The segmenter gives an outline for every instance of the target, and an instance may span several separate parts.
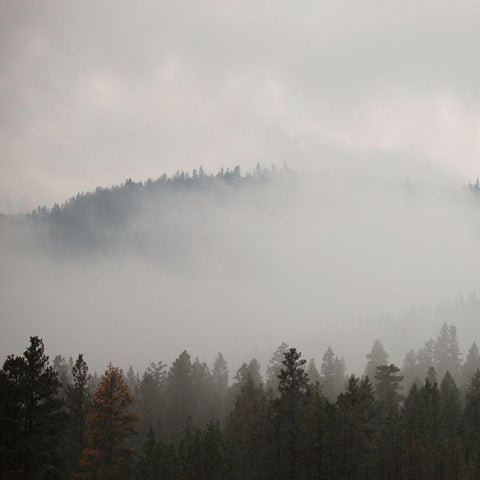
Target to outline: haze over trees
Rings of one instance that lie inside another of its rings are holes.
[[[101,378],[93,379],[83,355],[68,363],[60,354],[50,365],[41,339],[32,336],[23,356],[8,355],[0,372],[0,426],[2,433],[0,448],[0,479],[46,478],[108,479],[221,478],[307,479],[312,478],[349,479],[375,478],[382,479],[477,479],[480,471],[480,418],[480,356],[474,342],[464,362],[456,340],[456,330],[453,324],[443,323],[432,346],[433,353],[426,376],[407,380],[405,375],[418,365],[410,360],[401,368],[388,363],[388,356],[379,339],[365,356],[366,372],[374,360],[383,359],[376,367],[374,385],[367,374],[360,377],[346,372],[344,365],[329,347],[323,356],[321,374],[305,361],[298,350],[283,343],[273,352],[264,381],[256,359],[243,364],[231,378],[226,356],[218,352],[211,368],[199,359],[192,361],[188,351],[183,351],[168,369],[162,362],[152,363],[142,373],[133,371],[134,385],[129,387],[127,374],[110,364]],[[272,373],[278,369],[277,381],[273,383]],[[312,372],[318,377],[314,382],[307,372]],[[415,353],[411,349],[406,358],[412,359]],[[447,368],[441,378],[437,372]]]
[[[434,307],[418,307],[398,313],[358,318],[358,308],[374,308],[383,293],[391,299],[404,290],[418,293],[428,281],[396,283],[397,292],[375,281],[391,268],[400,276],[410,261],[418,261],[427,276],[438,258],[425,256],[434,239],[428,238],[422,255],[393,260],[405,241],[391,217],[410,208],[393,204],[400,199],[423,204],[426,197],[402,190],[382,212],[395,240],[379,241],[357,222],[378,199],[356,184],[333,198],[328,182],[299,190],[307,179],[286,169],[260,169],[244,176],[236,169],[209,176],[202,171],[118,186],[76,196],[62,205],[37,209],[29,215],[2,218],[1,249],[8,253],[2,291],[6,314],[48,333],[57,354],[50,364],[40,337],[33,337],[23,355],[8,355],[1,371],[0,427],[4,434],[0,446],[1,478],[155,479],[168,478],[354,479],[477,478],[479,472],[477,407],[480,360],[477,338],[480,302],[473,293]],[[455,193],[454,208],[478,208],[477,185]],[[348,226],[327,208],[331,197],[344,209]],[[352,225],[363,238],[357,246],[349,237]],[[429,205],[415,221],[422,223],[435,208]],[[376,251],[371,264],[358,253]],[[72,357],[79,342],[87,349]],[[388,267],[378,267],[381,258],[389,258]],[[106,359],[114,360],[101,376]],[[436,239],[442,230],[430,225]],[[58,310],[50,317],[43,308]],[[432,289],[440,288],[431,275]],[[449,202],[435,198],[444,208]],[[375,226],[376,214],[367,223]]]

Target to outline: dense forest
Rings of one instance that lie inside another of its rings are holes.
[[[157,255],[161,247],[170,248],[175,241],[172,231],[179,227],[177,218],[172,218],[172,214],[186,217],[185,210],[194,209],[202,202],[228,203],[235,199],[235,191],[248,196],[262,193],[268,184],[282,185],[286,190],[293,189],[294,182],[300,176],[285,164],[280,168],[265,168],[257,164],[255,171],[242,174],[239,165],[232,169],[222,169],[215,174],[207,174],[202,167],[191,172],[177,171],[172,177],[165,174],[156,179],[135,182],[128,178],[123,184],[110,187],[97,187],[93,192],[82,192],[60,204],[56,203],[49,208],[42,205],[25,215],[0,215],[0,225],[6,237],[13,236],[15,244],[23,244],[30,234],[35,240],[35,248],[43,246],[58,258],[61,254],[100,254],[117,249],[133,249],[152,255]],[[480,185],[478,180],[465,186],[465,190],[475,197],[480,197]],[[410,182],[401,183],[406,191],[413,189]],[[19,243],[19,236],[25,228],[29,233]]]
[[[433,324],[442,326],[436,337],[428,339],[421,348],[405,349],[403,364],[393,364],[381,340],[375,340],[370,351],[364,353],[365,364],[349,371],[343,357],[330,346],[316,358],[303,358],[301,352],[282,342],[266,364],[259,356],[230,371],[226,358],[235,358],[230,344],[210,365],[185,350],[169,365],[157,359],[141,372],[109,364],[103,374],[90,371],[84,354],[68,359],[59,354],[50,362],[41,337],[33,336],[23,355],[8,355],[0,372],[0,479],[389,479],[480,479],[480,356],[476,341],[480,302],[472,295],[451,305],[412,310],[396,316],[382,313],[368,335],[390,339],[392,358]],[[281,206],[258,217],[247,215],[236,229],[230,227],[250,207],[268,204],[261,192],[282,181],[282,194],[300,178],[287,168],[263,169],[259,166],[254,173],[242,175],[239,168],[208,175],[202,170],[141,182],[127,181],[122,185],[81,194],[53,208],[41,207],[24,216],[1,216],[2,245],[8,253],[24,250],[42,263],[44,254],[62,269],[61,258],[83,260],[85,253],[102,259],[104,252],[142,252],[153,264],[160,258],[161,268],[147,278],[154,282],[169,261],[177,276],[185,256],[219,264],[211,278],[215,303],[224,302],[227,308],[216,315],[229,329],[235,322],[223,321],[221,314],[234,308],[218,294],[218,283],[230,266],[249,280],[260,278],[271,284],[278,276],[278,260],[283,262],[292,248],[289,238],[295,230],[284,227],[282,195],[274,195],[272,202]],[[66,305],[67,316],[57,318],[53,332],[64,322],[68,339],[78,325],[70,315],[80,307],[42,289],[39,303]],[[241,231],[268,225],[272,217],[278,219],[279,229],[270,234],[263,250],[259,247],[259,233],[254,232],[251,241],[236,241]],[[320,252],[332,253],[321,241],[325,237],[322,223],[319,232],[303,230],[304,237],[313,232],[315,249],[308,244],[303,259],[309,273],[312,258]],[[64,281],[80,303],[87,305],[93,290],[74,290],[82,283],[68,271],[50,290],[55,292]],[[103,326],[120,332],[114,313],[108,309],[105,316],[92,315],[96,328],[84,326],[89,338]],[[328,274],[323,286],[331,282],[331,272],[337,269],[342,280],[339,298],[350,299],[343,289],[343,279],[353,266],[319,263]],[[246,249],[252,254],[250,267],[260,264],[260,268],[241,271],[236,258]],[[471,347],[462,355],[455,325],[466,330]],[[466,197],[476,206],[480,193],[479,182],[465,186]],[[162,330],[170,319],[164,303],[159,302],[158,317]],[[269,257],[270,248],[282,232],[286,240],[276,256]],[[294,303],[296,318],[303,318],[304,297],[298,292]],[[33,283],[37,292],[41,283],[48,283],[52,270],[41,271]],[[192,276],[197,263],[181,278],[179,293],[196,292],[199,284],[186,291],[183,280]],[[343,234],[360,225],[353,221],[331,238],[341,244]],[[205,318],[197,324],[210,338],[215,336]],[[318,278],[314,267],[311,276],[293,276],[309,285]],[[265,310],[273,317],[272,329],[278,332],[280,323],[271,311],[260,308],[262,322]],[[257,295],[268,303],[282,294],[266,295],[259,287]],[[185,329],[182,338],[194,340],[193,321]],[[279,282],[283,285],[296,270],[286,268]],[[290,221],[303,213],[306,226],[312,217],[294,208]],[[128,317],[128,344],[133,343],[132,318]],[[121,283],[114,295],[128,295],[129,289]],[[156,343],[161,351],[175,335]],[[94,271],[95,262],[86,262],[85,272]],[[27,291],[21,302],[28,304],[33,290]],[[243,191],[239,208],[235,208],[236,194]],[[245,338],[254,339],[239,320]],[[315,210],[319,204],[307,197],[306,202]],[[249,305],[242,300],[239,319]],[[266,276],[264,265],[271,265],[273,274]],[[134,268],[126,276],[133,277],[142,269]],[[26,281],[19,260],[20,282]],[[106,296],[100,291],[98,301],[104,305]],[[391,258],[396,251],[387,250],[384,258]],[[318,312],[319,302],[312,302],[312,311]],[[294,318],[286,317],[291,333]],[[12,256],[13,273],[19,258]],[[317,321],[325,333],[327,322]],[[339,342],[322,333],[325,341]],[[358,329],[371,323],[358,321]],[[291,295],[291,285],[282,296]],[[357,250],[348,258],[359,258]],[[146,292],[147,302],[155,297]],[[223,346],[227,339],[215,339]],[[393,331],[399,341],[391,341]],[[381,238],[376,247],[386,244]],[[358,289],[358,280],[350,282]]]
[[[57,258],[61,255],[83,254],[96,255],[115,250],[136,250],[152,256],[166,256],[178,235],[178,217],[185,218],[185,222],[189,222],[188,211],[196,208],[200,204],[231,202],[236,193],[260,192],[272,180],[288,179],[293,182],[297,175],[284,164],[282,168],[263,168],[258,164],[254,171],[242,174],[238,165],[233,169],[222,169],[215,174],[207,174],[202,167],[191,172],[177,171],[173,176],[163,175],[156,179],[136,182],[128,178],[123,184],[110,187],[97,187],[93,192],[82,192],[60,204],[56,203],[49,208],[42,206],[25,215],[0,215],[0,227],[4,226],[4,235],[11,234],[18,246],[18,238],[34,237],[35,248],[43,247]],[[162,246],[168,251],[159,252]]]
[[[435,339],[429,339],[419,351],[409,350],[401,367],[391,364],[380,340],[374,341],[362,375],[347,375],[344,361],[328,347],[318,368],[312,358],[308,363],[297,350],[282,342],[273,354],[263,379],[260,365],[255,358],[243,364],[230,379],[226,358],[219,352],[212,367],[184,351],[168,366],[160,361],[152,363],[141,374],[130,367],[126,373],[109,363],[103,375],[91,374],[82,353],[74,360],[57,355],[50,364],[41,338],[32,337],[23,355],[7,357],[0,372],[0,411],[2,438],[0,445],[1,479],[65,478],[86,479],[318,479],[478,479],[480,475],[480,356],[476,343],[472,344],[464,360],[459,348],[455,325],[444,322]]]

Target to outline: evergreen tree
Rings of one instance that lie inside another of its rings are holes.
[[[193,414],[194,405],[193,392],[194,387],[193,382],[193,368],[190,357],[187,351],[183,351],[173,363],[168,375],[167,382],[167,402],[169,427],[170,431],[170,439],[175,443],[179,441],[184,431],[186,419]]]
[[[480,369],[480,358],[479,349],[474,341],[468,352],[465,362],[462,367],[462,384],[464,387],[463,391],[465,391],[470,385],[472,379],[477,369]]]
[[[353,375],[348,380],[346,392],[339,395],[336,404],[338,408],[338,421],[339,440],[337,448],[340,478],[372,478],[372,467],[371,460],[374,449],[375,419],[378,410],[371,383],[368,377],[361,380]]]
[[[309,361],[307,369],[307,374],[312,385],[315,385],[317,382],[320,386],[321,379],[320,375],[317,369],[314,359],[313,358]]]
[[[282,363],[284,359],[284,355],[288,350],[288,345],[285,343],[283,343],[275,350],[267,368],[266,375],[266,388],[272,390],[276,392],[279,382],[279,375],[282,368]]]
[[[439,460],[439,469],[441,478],[452,480],[458,478],[461,462],[461,429],[462,411],[459,391],[452,376],[447,371],[440,385],[439,396],[439,438],[441,442]]]
[[[294,348],[290,348],[284,355],[283,367],[280,372],[278,389],[280,393],[280,397],[277,401],[277,416],[280,428],[280,450],[281,454],[279,461],[283,466],[282,473],[289,479],[296,479],[298,471],[301,465],[299,457],[304,451],[302,442],[305,425],[300,420],[300,413],[305,400],[308,389],[309,380],[304,366],[306,361],[301,358],[301,353]]]
[[[434,354],[435,368],[439,378],[442,378],[448,370],[452,376],[457,379],[459,378],[461,365],[460,357],[460,353],[458,345],[456,329],[454,325],[448,325],[447,322],[444,322],[437,337],[434,347]]]
[[[165,416],[164,411],[166,406],[164,394],[166,378],[166,366],[161,362],[156,363],[152,362],[147,368],[138,381],[135,389],[136,399],[136,408],[140,416],[139,429],[140,430],[139,441],[144,440],[146,435],[150,428],[153,428],[155,432],[165,434]]]
[[[424,345],[422,349],[417,352],[418,368],[418,375],[421,382],[423,383],[425,379],[430,368],[434,366],[434,348],[435,342],[430,338]]]
[[[207,425],[218,413],[214,407],[214,396],[215,392],[213,382],[214,382],[208,366],[205,362],[200,362],[198,358],[196,358],[192,366],[192,396],[193,408],[190,414],[192,418],[192,425],[205,428]]]
[[[403,397],[399,392],[401,388],[400,384],[403,380],[403,376],[399,375],[400,369],[392,364],[390,365],[382,365],[377,368],[377,374],[374,376],[377,382],[375,388],[376,396],[382,407],[387,417],[392,417],[397,413],[400,402]]]
[[[335,398],[341,393],[345,391],[346,382],[347,382],[346,366],[343,357],[340,358],[336,357],[334,364],[334,390]]]
[[[67,385],[65,403],[68,414],[68,426],[66,434],[67,454],[69,460],[67,468],[70,475],[77,469],[80,457],[86,445],[87,417],[90,411],[91,403],[91,395],[89,389],[89,384],[90,376],[88,372],[88,367],[81,353],[77,359],[71,370],[72,383]]]
[[[268,400],[262,385],[257,383],[249,371],[244,369],[238,384],[240,390],[235,402],[235,406],[227,421],[226,430],[229,452],[232,464],[232,478],[246,480],[252,478],[262,479],[267,478],[267,466],[272,462],[269,462],[270,444],[268,440],[268,424],[270,416]]]
[[[225,395],[228,385],[228,381],[229,373],[227,363],[222,353],[218,353],[213,365],[213,381],[216,389],[221,395]]]
[[[376,340],[373,345],[370,353],[366,357],[368,361],[366,367],[365,372],[365,376],[368,376],[374,385],[377,383],[375,377],[377,373],[377,367],[387,365],[388,363],[388,355],[383,346],[380,340]]]
[[[477,370],[473,377],[468,391],[465,397],[465,406],[464,417],[465,433],[464,437],[465,445],[465,459],[467,471],[467,478],[472,480],[480,478],[480,370]]]
[[[402,373],[404,378],[403,383],[404,388],[409,391],[412,386],[414,382],[420,383],[419,366],[417,360],[417,355],[414,350],[410,349],[405,358],[403,364]]]
[[[402,417],[406,433],[406,447],[405,466],[406,478],[439,479],[439,460],[438,456],[440,451],[439,442],[440,420],[440,406],[439,393],[436,382],[427,377],[424,384],[419,390],[415,383],[405,401]]]
[[[213,417],[214,419],[222,421],[225,419],[228,407],[227,405],[228,401],[227,395],[228,387],[229,374],[227,362],[222,354],[218,353],[213,365],[213,371],[212,376],[214,393],[213,391],[213,402],[214,406]]]
[[[0,443],[1,455],[1,474],[3,478],[16,479],[28,479],[52,477],[59,463],[57,452],[58,441],[64,422],[64,416],[61,410],[61,402],[58,395],[60,383],[44,352],[44,344],[38,336],[30,337],[30,343],[22,356],[9,355],[0,371],[0,427],[3,439]]]
[[[134,395],[137,381],[137,376],[136,376],[133,368],[132,365],[130,365],[126,376],[127,384],[131,394]]]

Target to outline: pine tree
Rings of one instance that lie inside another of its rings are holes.
[[[375,387],[376,396],[382,407],[387,417],[393,417],[398,411],[399,404],[403,397],[399,392],[401,388],[400,384],[403,380],[403,376],[399,375],[400,369],[392,364],[390,365],[382,365],[377,368],[377,373],[375,376],[377,383]]]
[[[404,388],[409,391],[412,386],[414,382],[420,383],[419,366],[417,360],[417,355],[414,350],[410,349],[405,358],[403,364],[402,373],[404,378],[403,383]]]
[[[134,400],[119,369],[109,364],[102,381],[93,396],[92,409],[87,418],[87,446],[84,450],[80,461],[81,473],[76,475],[76,479],[117,480],[129,478],[131,466],[130,461],[134,451],[127,443],[128,437],[137,431],[135,426],[139,416],[129,410]]]
[[[330,345],[323,356],[322,361],[320,372],[321,372],[321,378],[322,392],[329,400],[333,401],[336,399],[335,376],[336,372],[335,359],[335,355]]]
[[[140,416],[139,430],[140,428],[139,443],[144,439],[149,429],[153,428],[156,433],[165,433],[165,399],[164,394],[166,378],[166,366],[161,362],[156,363],[152,362],[146,369],[137,383],[135,391],[136,397],[136,408]]]
[[[48,358],[45,354],[43,341],[38,337],[30,337],[30,344],[22,356],[8,356],[0,373],[0,426],[3,439],[0,444],[2,452],[2,474],[4,478],[15,479],[43,478],[52,474],[59,462],[57,455],[58,440],[65,420],[58,394],[60,384]]]
[[[309,361],[307,369],[307,374],[312,385],[315,385],[317,382],[320,386],[321,379],[320,375],[316,366],[314,359],[313,358]]]
[[[77,359],[71,370],[72,383],[67,385],[65,403],[68,414],[68,426],[66,439],[69,464],[67,468],[69,472],[76,471],[80,457],[86,445],[87,417],[90,411],[91,403],[91,395],[89,389],[90,376],[88,372],[88,367],[81,353]]]
[[[268,400],[261,383],[257,383],[247,368],[241,369],[241,375],[237,373],[239,392],[236,397],[235,406],[228,418],[226,426],[226,433],[232,466],[232,478],[246,480],[251,478],[266,479],[267,466],[272,462],[268,460],[271,453],[268,439],[270,414]]]
[[[448,370],[455,379],[459,379],[461,365],[456,328],[454,325],[448,325],[447,322],[444,322],[437,337],[434,347],[434,354],[435,368],[439,378],[442,378]]]
[[[418,374],[419,378],[422,383],[424,382],[427,375],[429,369],[434,366],[434,348],[435,342],[431,338],[424,344],[424,348],[417,352],[418,368]]]
[[[441,442],[439,460],[440,477],[453,480],[458,478],[459,469],[461,462],[461,429],[462,411],[459,391],[452,376],[447,371],[440,385],[439,396],[439,438]]]
[[[213,364],[212,381],[213,379],[213,403],[214,407],[213,412],[213,418],[222,421],[224,420],[227,412],[227,394],[229,375],[228,366],[224,356],[219,352]]]
[[[266,375],[266,388],[272,390],[276,392],[278,387],[279,381],[279,375],[282,368],[282,363],[284,359],[284,355],[288,350],[288,345],[285,343],[283,343],[275,350],[267,368]]]
[[[472,480],[480,478],[480,370],[477,370],[473,377],[469,388],[465,397],[465,405],[464,416],[465,434],[464,438],[466,455],[465,456],[467,472],[467,478]]]
[[[477,369],[480,369],[480,358],[479,349],[474,341],[469,350],[464,364],[462,368],[462,386],[465,387],[461,389],[464,391],[469,387],[472,379]]]
[[[300,412],[305,401],[308,388],[309,380],[305,368],[306,360],[301,358],[301,353],[294,348],[290,348],[284,355],[283,367],[280,372],[278,389],[280,393],[280,397],[277,401],[277,409],[280,428],[280,451],[283,452],[279,460],[284,463],[285,478],[295,479],[300,465],[299,458],[304,451],[302,441],[304,429],[305,425],[300,420]]]
[[[194,391],[193,378],[193,368],[190,356],[187,351],[183,351],[173,363],[169,371],[167,382],[167,406],[170,434],[170,438],[175,444],[181,438],[185,429],[185,423],[190,415],[192,417],[194,406],[194,400],[193,395]]]
[[[337,449],[338,453],[339,470],[341,478],[372,478],[371,465],[371,457],[373,452],[375,427],[374,422],[378,410],[371,383],[368,376],[361,381],[353,375],[348,380],[346,392],[339,395],[336,404],[338,408],[338,419],[339,441]]]
[[[377,367],[389,364],[388,363],[388,355],[383,346],[380,340],[376,340],[373,345],[370,353],[366,357],[368,361],[366,367],[365,372],[365,376],[368,376],[374,386],[376,382],[375,377],[377,373]]]
[[[402,416],[406,434],[406,459],[405,464],[406,478],[439,479],[439,460],[440,404],[439,393],[436,382],[427,377],[424,384],[419,390],[415,383],[405,401]]]

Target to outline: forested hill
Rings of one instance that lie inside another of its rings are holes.
[[[0,243],[11,251],[22,251],[37,255],[42,252],[49,252],[52,257],[95,256],[113,252],[143,255],[161,265],[190,265],[198,259],[207,257],[217,246],[217,238],[229,239],[235,243],[239,233],[264,228],[270,241],[276,241],[279,232],[270,232],[271,219],[283,217],[286,208],[291,210],[289,220],[294,226],[297,218],[302,218],[303,223],[295,228],[305,229],[311,216],[334,214],[335,209],[327,208],[345,202],[351,216],[355,207],[363,217],[361,202],[351,209],[358,189],[380,206],[388,196],[390,189],[402,188],[399,199],[412,194],[410,182],[407,187],[399,180],[388,185],[379,182],[382,191],[371,194],[369,185],[359,185],[354,181],[329,177],[319,177],[314,180],[308,175],[299,176],[287,167],[266,169],[258,166],[253,172],[241,173],[239,165],[232,170],[222,168],[217,174],[206,174],[202,167],[190,173],[181,171],[172,176],[165,175],[139,183],[128,179],[123,184],[107,188],[98,187],[92,192],[80,193],[61,204],[56,203],[50,208],[42,206],[25,215],[0,215]],[[469,183],[464,189],[468,196],[480,200],[480,187],[478,179],[474,184]],[[344,181],[341,188],[332,195],[331,184]],[[297,203],[300,197],[305,203]]]
[[[265,185],[280,178],[295,178],[294,173],[285,166],[277,170],[274,165],[270,170],[257,165],[255,171],[242,174],[239,165],[232,170],[222,168],[217,174],[206,174],[202,167],[192,173],[181,171],[172,176],[163,175],[157,179],[137,182],[127,179],[123,184],[107,188],[97,187],[94,191],[80,193],[61,204],[56,203],[50,208],[42,206],[25,215],[15,216],[3,215],[0,220],[3,225],[13,231],[7,237],[12,243],[23,244],[33,241],[36,247],[43,246],[57,255],[77,253],[104,253],[110,250],[123,247],[150,253],[158,253],[162,246],[168,248],[177,243],[180,233],[188,233],[195,220],[195,216],[208,216],[208,205],[222,205],[236,200],[238,192],[248,198],[253,193],[262,191]]]

